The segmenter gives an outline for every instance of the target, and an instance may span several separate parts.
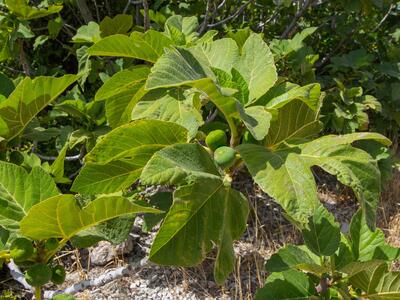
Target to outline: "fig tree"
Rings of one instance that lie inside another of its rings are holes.
[[[31,241],[25,238],[16,238],[12,243],[10,247],[10,254],[12,259],[17,262],[22,262],[27,260],[32,256],[34,252],[34,248]]]
[[[214,158],[218,165],[223,169],[228,168],[232,166],[235,160],[235,156],[236,154],[235,150],[229,147],[223,146],[215,150],[214,154]]]
[[[213,151],[220,147],[228,145],[227,144],[227,137],[224,131],[219,129],[217,130],[211,131],[207,136],[205,140],[207,146]]]

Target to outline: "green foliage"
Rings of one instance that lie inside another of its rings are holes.
[[[27,269],[25,274],[25,278],[28,284],[29,284],[35,287],[39,287],[47,283],[51,280],[52,276],[52,272],[49,266],[45,264],[37,264]]]
[[[86,10],[70,1],[0,1],[0,264],[12,258],[26,270],[27,281],[38,288],[51,280],[58,285],[64,281],[65,271],[60,265],[50,269],[54,255],[70,241],[77,247],[88,247],[101,240],[119,243],[126,238],[136,216],[144,219],[143,230],[148,231],[160,224],[150,252],[150,260],[163,265],[196,266],[215,248],[214,278],[221,285],[235,267],[233,244],[245,231],[249,209],[248,200],[231,184],[237,173],[246,167],[256,184],[282,206],[288,219],[301,230],[305,246],[287,245],[273,255],[266,265],[269,275],[264,288],[257,293],[258,299],[332,299],[356,297],[382,299],[399,296],[398,274],[388,271],[388,264],[399,257],[398,249],[385,244],[383,232],[375,228],[376,211],[381,188],[391,170],[389,149],[391,141],[376,131],[387,134],[396,144],[400,122],[398,105],[400,86],[397,17],[398,7],[389,1],[299,1],[297,6],[290,1],[249,1],[240,5],[229,1],[210,7],[199,1],[151,1],[149,12],[124,1],[113,1],[112,7],[92,2]],[[335,176],[339,182],[351,188],[360,204],[360,211],[354,215],[348,235],[342,234],[334,218],[319,201],[313,171],[316,166]],[[168,192],[142,193],[144,186],[168,186]]]
[[[11,243],[10,248],[10,254],[13,260],[17,262],[22,262],[26,261],[32,256],[34,252],[34,248],[31,241],[27,239],[23,238],[17,238]]]
[[[272,273],[267,279],[264,287],[257,292],[256,299],[262,299],[267,296],[274,295],[274,299],[297,299],[301,297],[328,297],[333,291],[345,299],[355,298],[378,299],[391,299],[397,297],[400,293],[398,282],[398,272],[390,272],[387,265],[400,256],[400,249],[391,247],[386,244],[381,230],[371,231],[362,217],[361,209],[353,216],[350,233],[346,235],[339,232],[338,225],[332,219],[332,224],[327,226],[316,223],[316,220],[325,220],[323,211],[310,220],[310,228],[316,228],[316,234],[302,233],[308,247],[290,245],[282,248],[269,259],[266,264],[266,269]],[[336,233],[328,232],[333,229]]]
[[[52,270],[51,281],[55,284],[61,284],[65,281],[66,273],[66,272],[63,266],[59,265],[55,265],[57,266],[52,267],[51,272]]]

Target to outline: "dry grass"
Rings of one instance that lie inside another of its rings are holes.
[[[378,226],[384,231],[387,238],[387,242],[393,246],[400,247],[400,171],[396,170],[393,175],[392,179],[386,186],[382,194],[378,212]]]

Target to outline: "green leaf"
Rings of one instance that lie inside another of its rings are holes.
[[[375,134],[356,133],[347,135],[337,136],[325,136],[306,144],[302,151],[302,155],[310,164],[319,166],[328,172],[336,176],[339,181],[353,189],[362,208],[365,213],[365,217],[369,226],[373,229],[375,226],[375,220],[377,204],[379,199],[381,183],[380,182],[380,173],[376,163],[367,153],[362,150],[352,147],[348,145],[356,140],[371,139],[387,143],[387,139],[381,135]]]
[[[288,245],[278,250],[278,253],[273,254],[266,264],[266,270],[269,272],[281,272],[286,271],[292,269],[310,272],[320,276],[324,273],[330,271],[328,268],[317,265],[307,252],[298,247],[294,245]]]
[[[265,141],[266,146],[272,149],[276,148],[286,142],[288,143],[293,142],[304,141],[318,135],[322,128],[322,124],[318,119],[318,112],[310,109],[310,107],[303,102],[296,99],[287,104],[278,110],[271,121],[269,131]]]
[[[354,275],[349,278],[349,283],[355,287],[360,289],[364,292],[360,295],[365,299],[378,300],[389,300],[396,299],[400,298],[400,272],[389,272],[387,264],[377,264],[372,267],[367,263],[363,263],[366,264],[362,271],[358,272]]]
[[[78,75],[79,73],[81,77],[79,80],[80,85],[81,83],[82,88],[84,88],[84,85],[92,70],[92,63],[90,59],[90,57],[87,51],[89,47],[85,45],[76,50],[76,55],[78,63]]]
[[[378,134],[367,134],[361,133],[341,136],[327,136],[295,147],[276,151],[272,151],[262,146],[245,144],[237,147],[239,152],[256,183],[268,194],[281,204],[290,217],[302,224],[308,224],[308,218],[314,215],[316,208],[320,206],[319,202],[316,196],[316,188],[313,175],[309,167],[316,165],[328,172],[337,176],[338,180],[352,188],[366,213],[368,224],[372,229],[374,227],[377,199],[379,199],[380,185],[380,174],[375,161],[364,151],[348,145],[358,139],[370,139],[387,142],[386,138]]]
[[[64,164],[67,151],[69,147],[68,143],[66,143],[61,150],[55,161],[52,164],[49,171],[51,175],[53,175],[57,183],[69,183],[70,181],[69,179],[64,177]]]
[[[173,198],[171,193],[169,192],[161,192],[154,195],[150,198],[150,204],[151,206],[159,209],[166,212],[167,213],[159,214],[145,214],[143,217],[143,224],[142,229],[144,232],[148,232],[152,230],[155,226],[163,220],[172,205]]]
[[[260,35],[252,33],[244,44],[242,50],[242,55],[239,61],[235,67],[245,79],[248,85],[249,91],[249,103],[259,98],[267,92],[275,83],[277,79],[277,74],[272,53],[265,42],[262,39]]]
[[[245,229],[249,210],[247,201],[242,194],[224,185],[220,179],[206,179],[198,179],[192,183],[178,188],[174,193],[174,202],[163,223],[153,243],[150,254],[150,260],[163,265],[194,266],[200,263],[215,244],[218,248],[214,269],[214,277],[220,285],[233,270],[235,262],[232,242],[242,235]]]
[[[116,34],[125,34],[132,28],[133,24],[133,16],[131,15],[123,14],[119,14],[112,18],[108,16],[107,16],[101,21],[100,26],[101,36],[104,37]]]
[[[103,85],[97,92],[94,99],[97,101],[106,100],[106,113],[107,119],[111,127],[114,128],[129,122],[132,118],[131,117],[132,110],[145,92],[142,90],[150,70],[148,66],[142,66],[131,70],[126,69],[115,74],[103,84]]]
[[[105,163],[122,158],[129,158],[143,147],[143,148],[154,147],[160,149],[166,146],[187,141],[187,130],[181,126],[174,123],[156,120],[139,120],[119,127],[113,130],[106,135],[98,142],[94,148],[85,158],[85,162],[92,162]]]
[[[321,89],[319,84],[308,84],[310,85],[294,87],[288,90],[281,94],[277,95],[269,92],[273,92],[274,88],[272,89],[260,99],[256,101],[257,105],[264,105],[268,109],[278,109],[284,106],[290,102],[297,99],[307,104],[310,109],[314,111],[318,110],[321,103],[320,99],[321,95]],[[277,89],[274,90],[277,91]]]
[[[332,268],[335,270],[339,270],[348,265],[352,263],[356,260],[354,257],[352,249],[351,241],[343,234],[341,234],[341,239],[340,243],[339,248],[333,257],[332,264]]]
[[[157,147],[142,147],[137,154],[132,154],[131,159],[120,159],[104,163],[86,163],[75,180],[70,190],[88,195],[112,193],[126,189],[134,183],[139,177],[146,163],[159,148]]]
[[[76,43],[95,43],[101,40],[101,33],[99,25],[95,22],[92,21],[87,24],[89,25],[84,25],[80,27],[74,37],[72,37],[72,41]]]
[[[159,59],[152,69],[152,71],[146,83],[146,88],[149,89],[164,88],[182,86],[189,86],[197,89],[205,93],[208,97],[224,115],[232,131],[232,135],[236,137],[236,126],[232,118],[238,116],[236,104],[239,102],[234,98],[229,96],[225,96],[209,76],[214,76],[210,69],[200,63],[190,51],[182,48],[176,48],[178,49],[169,50]]]
[[[247,28],[238,29],[234,31],[230,31],[227,33],[227,37],[228,36],[234,40],[238,46],[240,50],[242,49],[244,44],[248,38],[251,34],[251,32],[250,28],[246,27]]]
[[[246,127],[252,135],[256,140],[263,140],[268,133],[272,116],[263,106],[254,106],[243,109],[238,103],[238,109],[242,120]]]
[[[45,107],[54,100],[67,89],[69,86],[79,78],[75,75],[66,75],[60,78],[46,77],[38,77],[34,79],[26,78],[22,81],[11,94],[8,99],[0,103],[0,136],[8,140],[12,139],[22,132],[26,125]]]
[[[49,34],[50,38],[55,39],[59,34],[63,26],[63,21],[61,17],[57,17],[53,19],[48,21],[47,27]]]
[[[19,222],[28,212],[32,206],[45,199],[59,194],[56,186],[52,178],[39,167],[33,167],[31,173],[28,174],[25,169],[16,165],[4,162],[0,162],[0,225],[9,230],[15,230],[19,228]]]
[[[292,52],[299,51],[300,49],[304,47],[304,39],[305,39],[316,31],[317,27],[308,27],[310,28],[305,28],[303,31],[299,32],[291,39],[273,39],[271,43],[270,42],[270,47],[273,52],[279,59],[284,57],[292,53]]]
[[[184,182],[188,177],[205,178],[219,178],[220,174],[216,165],[207,151],[200,144],[177,144],[165,148],[155,153],[144,168],[140,178],[142,183],[146,185],[163,184],[168,184],[175,185]]]
[[[352,243],[352,251],[356,259],[360,261],[367,261],[377,259],[388,261],[392,261],[398,258],[400,254],[400,248],[395,248],[390,246],[385,243],[385,234],[379,229],[374,230],[376,231],[371,231],[366,222],[361,209],[353,217],[350,226],[350,236]]]
[[[81,231],[94,226],[102,222],[110,220],[121,216],[138,213],[159,213],[159,210],[134,204],[125,198],[116,196],[112,197],[101,197],[91,202],[83,208],[79,207],[76,200],[73,195],[60,195],[45,200],[31,208],[20,224],[22,234],[36,240],[42,240],[52,238],[62,238],[64,243]]]
[[[283,272],[278,273],[274,273],[268,276],[264,287],[258,290],[255,299],[258,300],[270,299],[277,300],[287,300],[291,299],[300,300],[306,300],[311,298],[309,297],[316,294],[315,287],[314,289],[315,284],[306,274],[295,270],[288,270]]]
[[[105,222],[101,223],[94,227],[84,230],[80,232],[71,239],[71,241],[74,247],[83,248],[87,248],[92,246],[98,242],[104,240],[116,245],[120,244],[126,241],[132,229],[135,217],[129,216],[123,217],[118,217]],[[158,214],[148,214],[154,216],[158,216]]]
[[[154,63],[163,53],[165,48],[169,47],[173,42],[168,37],[157,31],[150,30],[143,34],[138,32],[135,32],[129,37],[125,35],[118,34],[106,37],[89,48],[88,51],[89,55],[94,56],[106,56],[127,57],[145,60]]]
[[[51,5],[46,9],[42,8],[38,8],[28,5],[26,0],[6,0],[5,2],[9,10],[13,13],[20,19],[24,20],[28,20],[45,17],[46,16],[60,12],[64,6],[58,5]]]
[[[0,72],[0,94],[6,97],[8,97],[12,92],[15,88],[14,83],[4,74]]]
[[[151,89],[186,85],[201,79],[207,78],[207,74],[211,75],[211,70],[205,68],[189,50],[183,48],[167,49],[166,53],[160,57],[152,69],[146,84],[146,88],[150,90]]]
[[[154,90],[146,94],[136,105],[132,112],[132,120],[141,119],[154,119],[173,122],[185,127],[189,132],[190,138],[194,138],[198,132],[198,128],[204,123],[202,115],[198,108],[201,105],[200,100],[196,95],[186,96],[179,91]]]
[[[87,194],[94,194],[111,193],[125,189],[137,180],[147,162],[155,152],[167,146],[187,141],[187,131],[182,127],[173,123],[155,120],[140,120],[114,129],[102,138],[85,158],[86,163],[78,176],[75,180],[71,189],[74,191]]]
[[[281,205],[288,215],[296,221],[302,224],[308,224],[308,218],[313,215],[317,208],[321,205],[317,197],[317,191],[313,176],[308,163],[292,150],[271,152],[262,146],[249,144],[244,144],[236,147],[255,181],[261,188],[265,192],[272,197]]]
[[[314,215],[309,218],[309,223],[308,228],[303,230],[302,232],[305,243],[309,249],[319,256],[330,256],[334,254],[339,247],[340,241],[340,228],[338,223],[336,223],[334,217],[321,205],[315,210]]]
[[[198,21],[196,16],[188,17],[183,17],[179,15],[175,15],[168,18],[165,23],[165,33],[178,45],[185,45],[189,40],[190,42],[191,35],[194,35],[196,30],[198,26]]]
[[[193,49],[193,53],[195,54],[196,58],[204,64],[210,67],[216,68],[224,71],[230,73],[232,68],[239,60],[239,50],[237,45],[234,40],[228,38],[225,38],[207,43],[200,44]]]
[[[10,236],[10,232],[4,228],[0,226],[0,253],[7,248],[7,244],[9,240]]]

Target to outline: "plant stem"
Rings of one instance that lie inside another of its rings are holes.
[[[144,16],[143,22],[144,26],[144,30],[145,32],[150,28],[149,11],[149,5],[147,0],[143,0],[143,4],[144,12],[143,16]]]
[[[35,286],[35,299],[37,300],[41,300],[42,298],[42,291],[41,286],[37,286],[36,288]]]
[[[86,2],[86,0],[77,0],[77,5],[81,15],[85,22],[85,23],[89,23],[90,21],[94,21],[93,15],[92,14]]]

